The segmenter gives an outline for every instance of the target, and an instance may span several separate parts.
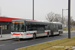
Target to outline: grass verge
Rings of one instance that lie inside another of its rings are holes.
[[[68,31],[68,27],[63,27],[63,31]],[[75,27],[71,27],[71,31],[74,31],[75,29]]]
[[[75,46],[75,37],[73,37],[70,39],[66,38],[53,41],[43,43],[35,45],[22,48],[16,49],[19,50],[64,50],[69,48],[73,46]],[[73,50],[71,49],[73,48],[69,49],[69,50]]]

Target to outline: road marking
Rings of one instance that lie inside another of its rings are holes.
[[[13,40],[9,40],[7,41],[0,41],[1,42],[9,42]]]
[[[5,46],[5,44],[1,44],[3,45],[0,45],[1,46]]]
[[[28,41],[25,41],[21,42],[17,42],[11,44],[16,44],[25,42],[29,42]]]

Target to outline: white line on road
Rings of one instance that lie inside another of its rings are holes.
[[[1,46],[5,46],[5,44],[1,44],[3,45],[0,45]]]
[[[14,44],[26,42],[28,42],[28,41],[25,41],[21,42],[16,42],[11,44]]]

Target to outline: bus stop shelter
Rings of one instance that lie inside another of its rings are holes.
[[[0,34],[2,38],[2,26],[0,26]]]

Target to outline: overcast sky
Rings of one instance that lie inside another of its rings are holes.
[[[34,0],[0,0],[0,8],[1,16],[13,17],[14,18],[19,18],[32,19],[32,1]],[[46,20],[46,16],[49,12],[53,12],[59,14],[63,15],[62,14],[62,9],[67,9],[68,7],[68,0],[35,0],[35,4],[34,2],[35,6],[34,5],[35,9],[34,7],[35,11],[34,14],[35,12],[35,20]],[[75,0],[71,0],[71,16],[73,16],[74,21],[75,19]],[[64,16],[65,16],[69,15],[67,14],[67,10],[64,11]]]

